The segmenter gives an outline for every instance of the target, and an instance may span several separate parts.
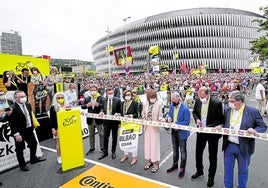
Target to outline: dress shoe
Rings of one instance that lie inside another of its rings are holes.
[[[29,171],[30,170],[28,166],[24,165],[26,166],[20,166],[20,170],[23,171]]]
[[[214,185],[214,178],[209,178],[207,183],[207,187],[213,187]]]
[[[108,153],[106,153],[102,152],[102,153],[98,159],[99,160],[100,160],[108,156]]]
[[[173,166],[166,170],[168,171],[165,172],[169,173],[173,171],[178,169],[178,165],[171,165]]]
[[[88,155],[96,150],[94,149],[89,149],[87,153],[85,154]]]
[[[181,168],[180,169],[179,173],[178,178],[181,179],[184,177],[185,173],[185,169]]]
[[[38,158],[35,159],[30,161],[31,164],[33,164],[45,161],[47,159],[43,158],[38,157]]]
[[[203,173],[196,172],[193,176],[192,174],[191,180],[194,181],[198,180],[199,179],[202,177],[203,177],[204,173],[202,172]]]
[[[111,158],[114,160],[116,157],[116,153],[113,152]]]

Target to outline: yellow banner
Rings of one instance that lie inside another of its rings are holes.
[[[64,171],[72,169],[77,167],[84,166],[84,158],[83,143],[81,129],[81,125],[80,110],[74,109],[72,109],[67,111],[65,110],[60,111],[57,113],[58,121],[58,129],[59,133],[60,147],[62,162],[62,171]]]
[[[144,180],[145,179],[138,178],[118,172],[117,171],[108,169],[104,167],[98,166],[96,165],[80,175],[76,177],[72,180],[61,186],[60,188],[73,188],[86,187],[107,188],[134,188],[141,187],[139,188],[148,187],[158,188],[171,187],[167,185],[166,186],[159,183],[159,184]]]
[[[4,70],[5,71],[13,70],[16,74],[21,74],[21,70],[24,68],[26,68],[30,70],[33,67],[37,67],[42,74],[46,76],[49,75],[49,60],[47,59],[31,57],[32,56],[23,56],[7,54],[0,54],[0,65],[1,63],[0,70],[0,74],[3,74]]]

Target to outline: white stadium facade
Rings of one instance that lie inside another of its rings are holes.
[[[241,10],[226,8],[197,8],[193,9],[179,10],[156,15],[132,22],[113,31],[109,32],[95,43],[92,47],[92,51],[97,71],[100,73],[109,72],[109,60],[112,73],[123,73],[125,69],[121,66],[116,66],[113,60],[113,55],[108,56],[107,49],[108,43],[115,48],[124,48],[127,40],[127,45],[131,47],[133,62],[130,66],[130,72],[144,72],[148,66],[149,60],[148,49],[152,46],[158,45],[160,48],[160,64],[168,65],[169,69],[175,69],[179,70],[182,63],[186,64],[188,69],[197,68],[201,65],[206,65],[208,70],[216,71],[220,69],[226,70],[248,69],[250,61],[249,59],[251,55],[249,50],[250,46],[250,41],[262,35],[263,33],[258,32],[259,27],[258,23],[252,21],[258,19],[264,19],[264,17],[255,13]],[[178,59],[174,58],[174,54],[178,54]]]

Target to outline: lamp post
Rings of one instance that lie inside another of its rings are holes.
[[[125,62],[127,59],[127,20],[131,18],[132,17],[125,17],[127,18],[123,18],[123,20],[125,23]]]
[[[111,31],[109,30],[109,26],[107,26],[107,30],[104,32],[107,32],[107,41],[108,39],[107,44],[107,49],[108,61],[109,69],[108,67],[109,73],[109,81],[111,81],[111,69],[110,54],[110,50],[109,52],[110,44],[110,35]]]

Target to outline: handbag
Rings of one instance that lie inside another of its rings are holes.
[[[40,126],[40,125],[34,113],[33,112],[32,110],[32,120],[34,128],[36,128]]]

